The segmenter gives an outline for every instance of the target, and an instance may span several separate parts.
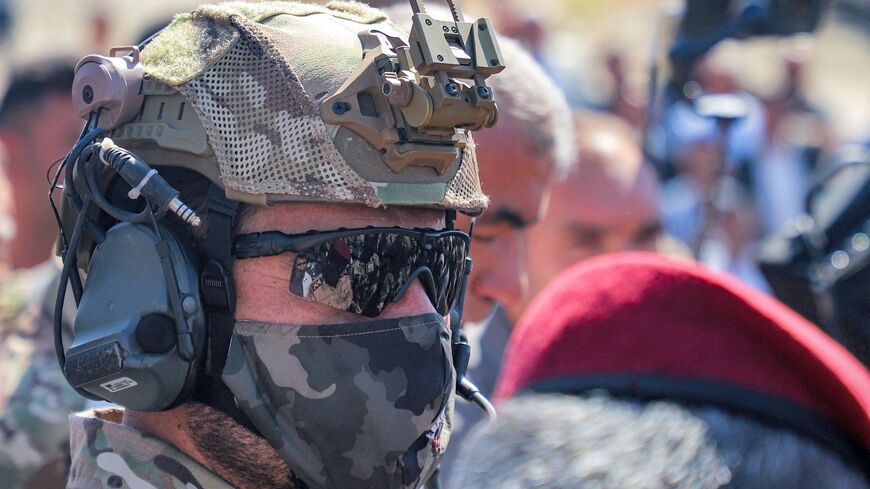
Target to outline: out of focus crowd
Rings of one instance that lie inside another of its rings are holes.
[[[470,9],[491,17],[504,38],[505,72],[491,80],[501,111],[499,125],[476,136],[481,183],[492,205],[475,223],[472,247],[473,265],[462,326],[474,351],[467,376],[488,396],[495,397],[501,417],[490,424],[472,403],[457,404],[456,428],[441,470],[442,485],[457,488],[662,488],[870,488],[870,376],[861,362],[870,343],[870,308],[840,321],[841,337],[827,329],[823,300],[808,313],[800,308],[824,287],[807,258],[805,296],[788,296],[789,254],[768,243],[796,237],[813,215],[812,195],[840,165],[852,185],[833,192],[845,201],[825,208],[836,214],[866,189],[870,125],[870,5],[859,1],[838,3],[821,15],[816,33],[726,41],[701,52],[683,66],[667,55],[686,29],[673,3],[578,1],[555,2],[468,2]],[[0,480],[18,487],[59,487],[66,475],[66,413],[86,407],[55,370],[52,335],[40,326],[51,313],[56,225],[47,196],[51,171],[74,143],[82,127],[69,98],[75,61],[65,49],[35,53],[27,45],[34,14],[23,2],[0,0],[0,339]],[[95,9],[71,42],[77,49],[107,51],[110,42],[135,43],[154,32],[153,24],[183,7],[156,2],[161,14],[115,30],[116,8]],[[399,25],[410,15],[406,2],[369,2],[384,7]],[[850,227],[851,254],[870,247],[870,237]],[[806,255],[834,256],[833,238]],[[851,296],[870,295],[860,281],[849,286]],[[867,221],[870,210],[862,203],[855,212]]]

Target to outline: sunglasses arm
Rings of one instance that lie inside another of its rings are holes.
[[[292,239],[282,233],[276,232],[262,232],[239,235],[234,239],[233,250],[234,257],[237,259],[243,259],[256,258],[268,256],[275,256],[284,252],[296,250],[295,242]]]

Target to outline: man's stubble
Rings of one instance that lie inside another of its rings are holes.
[[[223,413],[211,407],[198,402],[190,402],[184,406],[188,420],[186,428],[193,442],[212,470],[239,489],[298,489],[293,473],[274,448],[263,438],[254,434]]]

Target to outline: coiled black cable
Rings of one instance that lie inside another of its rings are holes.
[[[63,310],[65,302],[66,288],[72,272],[77,265],[77,256],[76,251],[82,236],[84,228],[84,222],[87,218],[87,214],[90,209],[91,201],[89,196],[85,196],[82,202],[82,209],[77,218],[73,232],[71,236],[68,249],[64,256],[62,269],[55,300],[55,307],[53,321],[54,343],[57,360],[62,372],[65,370],[66,358],[63,342]],[[89,399],[99,399],[82,390],[76,389],[79,394]]]
[[[88,188],[88,194],[99,208],[118,221],[134,223],[147,223],[149,220],[150,209],[147,207],[138,213],[127,211],[110,203],[100,190],[98,180],[103,164],[96,155],[99,150],[99,145],[95,143],[91,147],[94,156],[85,162],[85,178]]]
[[[88,126],[86,125],[79,140],[65,157],[56,172],[49,190],[48,197],[59,231],[59,235],[61,240],[62,254],[65,254],[68,247],[68,243],[60,214],[54,202],[54,192],[58,187],[60,176],[65,170],[65,181],[64,185],[69,187],[67,191],[67,196],[71,198],[70,202],[79,210],[81,207],[81,202],[78,197],[74,187],[73,175],[74,173],[72,168],[84,149],[95,140],[103,135],[104,130],[97,128],[88,131]]]

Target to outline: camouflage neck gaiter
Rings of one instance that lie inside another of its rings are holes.
[[[222,379],[236,397],[240,407],[301,480],[311,489],[390,488],[417,489],[432,475],[449,441],[455,393],[455,374],[452,363],[450,332],[441,317],[435,314],[347,324],[311,325],[289,325],[241,321],[236,322]]]

